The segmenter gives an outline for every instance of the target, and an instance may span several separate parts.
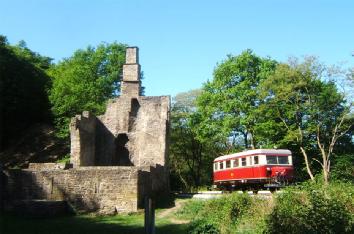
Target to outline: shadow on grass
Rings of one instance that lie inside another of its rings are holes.
[[[176,199],[175,195],[171,194],[167,194],[169,195],[164,195],[160,197],[156,198],[155,196],[154,200],[155,198],[155,208],[158,209],[162,209],[171,208],[175,206],[175,199]]]
[[[165,233],[172,234],[186,234],[188,229],[188,224],[168,224],[164,225],[157,225],[156,232],[158,234],[167,234]]]
[[[91,234],[98,233],[109,234],[113,233],[132,234],[140,234],[144,233],[144,226],[143,228],[144,219],[143,215],[128,215],[106,216],[71,216],[52,218],[29,218],[7,214],[0,216],[0,234],[24,234],[22,233],[30,234],[57,234],[61,233],[66,234]],[[165,220],[161,221],[157,221],[156,230],[157,234],[169,233],[170,234],[179,234],[186,233],[187,228],[187,224],[172,224]]]

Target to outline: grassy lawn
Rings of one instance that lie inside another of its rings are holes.
[[[37,218],[28,218],[10,215],[4,215],[0,216],[0,234],[57,234],[61,233],[66,234],[92,234],[97,233],[108,234],[112,233],[131,234],[140,234],[144,233],[144,214],[134,214],[132,215],[100,216],[95,216],[83,215],[41,219]],[[186,233],[187,224],[173,224],[168,218],[163,218],[161,219],[156,219],[156,234],[162,234],[166,233],[171,234],[179,234]]]

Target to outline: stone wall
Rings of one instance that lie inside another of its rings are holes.
[[[125,145],[129,153],[129,159],[134,166],[151,166],[156,164],[165,165],[167,158],[167,138],[169,123],[169,110],[170,100],[168,96],[152,97],[143,97],[133,98],[120,97],[109,103],[105,115],[99,117],[99,119],[105,127],[97,131],[96,152],[96,156],[99,160],[99,165],[109,165],[113,162],[120,159],[114,159],[122,156],[117,154],[114,140],[121,134],[126,134],[128,139]],[[104,133],[108,130],[111,134]]]
[[[87,111],[83,111],[82,115],[78,115],[72,118],[70,125],[71,150],[71,163],[73,167],[84,166],[95,166],[95,147],[96,127],[97,121],[96,117]]]
[[[29,163],[28,169],[31,170],[35,170],[39,171],[46,170],[44,171],[51,170],[59,170],[68,169],[72,167],[72,165],[71,164],[61,163]]]
[[[132,160],[134,165],[141,166],[155,165],[155,164],[163,166],[167,163],[167,152],[168,148],[167,141],[167,136],[169,124],[169,110],[170,100],[168,96],[161,96],[159,97],[139,97],[138,100],[140,107],[135,120],[131,125],[131,131],[130,138],[133,140],[129,141],[128,147],[132,153]],[[144,146],[142,147],[135,147],[137,146]]]
[[[127,212],[136,212],[144,197],[149,191],[150,184],[149,167],[143,170],[136,167],[81,167],[76,169],[58,170],[9,170],[5,172],[7,178],[5,200],[11,201],[28,200],[49,200],[53,201],[64,200],[68,202],[75,210],[89,212],[96,212],[104,214],[109,214]]]

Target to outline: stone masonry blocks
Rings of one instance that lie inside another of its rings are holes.
[[[138,47],[128,47],[126,50],[126,64],[138,64],[139,62],[139,51]]]
[[[13,201],[22,200],[50,200],[54,201],[61,200],[65,200],[78,211],[87,211],[108,214],[132,212],[136,212],[138,208],[138,204],[142,198],[138,196],[139,192],[139,186],[145,188],[147,184],[142,184],[147,179],[146,174],[140,183],[138,177],[139,169],[136,167],[83,167],[74,169],[38,171],[32,170],[9,170],[7,173],[8,178],[7,191],[7,197],[11,197]]]
[[[72,118],[70,125],[71,149],[71,158],[70,162],[72,163],[74,167],[83,166],[94,166],[95,141],[96,121],[96,117],[87,111],[83,111],[82,115],[78,115]]]
[[[136,64],[126,64],[124,65],[123,66],[123,81],[139,81],[140,79],[140,65]]]

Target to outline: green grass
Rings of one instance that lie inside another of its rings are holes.
[[[0,234],[6,234],[57,234],[61,233],[66,234],[92,234],[97,233],[108,234],[115,233],[128,234],[139,234],[144,233],[144,218],[143,214],[135,214],[131,215],[101,216],[91,216],[87,215],[71,216],[52,218],[28,218],[11,215],[4,215],[0,216]],[[167,219],[156,219],[156,234],[162,234],[166,233],[171,234],[178,234],[187,233],[187,224],[173,224]]]
[[[178,218],[189,220],[191,220],[197,216],[200,211],[204,208],[206,202],[205,200],[201,200],[191,199],[187,201],[183,205],[182,209],[178,210],[175,215]]]

